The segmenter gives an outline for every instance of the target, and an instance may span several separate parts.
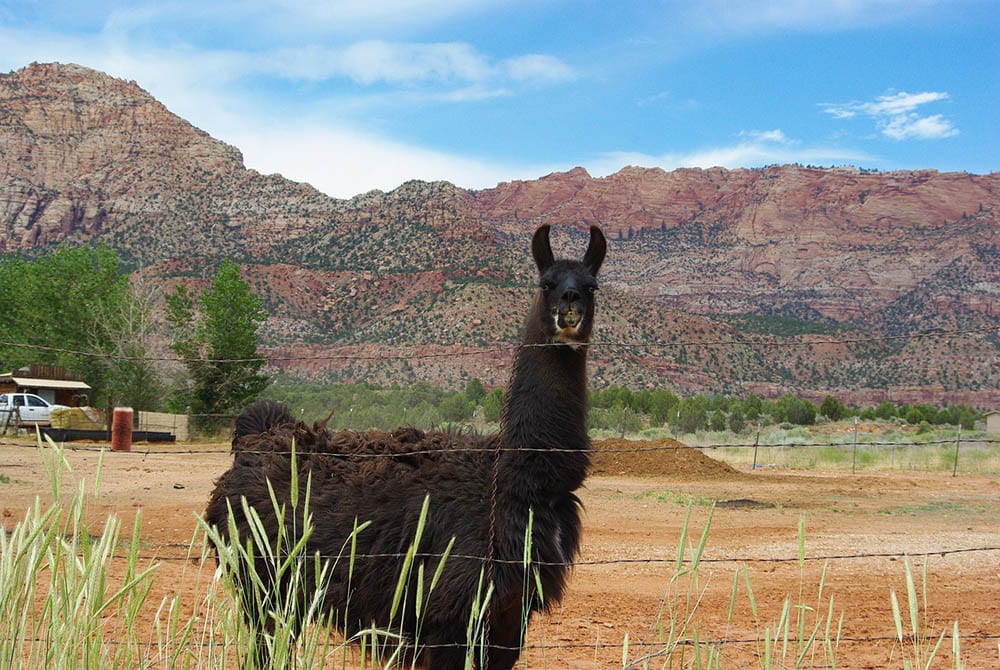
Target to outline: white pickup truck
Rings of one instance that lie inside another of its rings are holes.
[[[52,409],[67,409],[66,405],[51,404],[36,394],[18,392],[0,394],[0,427],[9,424],[15,424],[18,420],[23,424],[50,424]]]

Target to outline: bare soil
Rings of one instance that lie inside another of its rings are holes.
[[[581,496],[585,509],[583,546],[566,598],[550,614],[533,620],[523,660],[529,668],[621,668],[626,634],[630,662],[651,654],[653,668],[668,666],[659,656],[662,623],[687,618],[701,641],[719,643],[725,668],[760,667],[766,631],[775,631],[786,598],[825,614],[832,597],[835,620],[842,621],[835,655],[838,668],[899,668],[911,653],[897,642],[889,592],[895,591],[903,607],[905,629],[908,633],[904,557],[909,555],[918,583],[926,561],[927,601],[921,624],[933,637],[948,631],[934,667],[954,667],[950,634],[954,620],[959,622],[962,661],[970,668],[1000,667],[1000,477],[933,473],[858,474],[809,471],[740,472],[695,450],[672,443],[605,441],[595,444],[594,469]],[[226,445],[138,445],[129,453],[105,453],[100,492],[89,512],[95,523],[113,512],[130,528],[136,512],[142,510],[142,557],[158,564],[147,618],[151,623],[162,597],[180,594],[191,603],[203,596],[212,567],[184,557],[215,479],[231,462]],[[48,500],[48,482],[37,447],[0,444],[0,512],[8,530],[37,495]],[[696,582],[675,570],[688,510],[687,560],[711,514],[710,531]],[[64,495],[70,496],[81,479],[92,489],[98,458],[94,451],[67,451],[72,471],[64,480]],[[830,667],[817,645],[802,667]],[[798,612],[806,614],[810,634],[817,611],[793,607],[793,625]],[[799,520],[805,527],[804,561],[799,562]],[[794,657],[788,656],[782,667],[794,667]],[[752,587],[754,614],[746,583]],[[731,598],[736,577],[737,597]]]

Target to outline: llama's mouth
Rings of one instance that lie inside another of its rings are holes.
[[[552,315],[555,328],[552,338],[552,341],[575,345],[580,344],[580,333],[583,320],[583,316],[580,312],[573,308],[569,308],[564,310],[554,309]]]
[[[574,308],[571,307],[567,309],[559,311],[556,316],[556,325],[559,330],[573,329],[573,330],[577,329],[582,319],[582,315]]]

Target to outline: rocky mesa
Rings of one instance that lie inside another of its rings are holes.
[[[507,314],[507,306],[529,299],[532,271],[526,244],[535,225],[560,225],[561,247],[584,244],[587,225],[601,224],[611,242],[603,289],[599,340],[616,346],[595,347],[594,382],[737,393],[749,388],[822,394],[834,390],[859,399],[903,392],[941,402],[1000,405],[1000,176],[920,171],[890,173],[790,165],[744,170],[627,168],[605,178],[592,178],[582,168],[472,192],[447,183],[409,182],[389,193],[371,192],[346,200],[330,198],[308,185],[245,169],[239,150],[215,140],[168,110],[134,82],[122,81],[78,65],[36,64],[0,77],[0,253],[32,254],[54,245],[108,243],[135,270],[172,282],[198,280],[223,258],[236,259],[264,298],[271,317],[264,342],[286,372],[333,380],[365,378],[386,383],[421,379],[454,384],[473,373],[497,384],[504,382],[505,346],[515,341],[519,323]],[[349,350],[353,358],[326,355]]]

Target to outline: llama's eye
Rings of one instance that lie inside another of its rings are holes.
[[[597,291],[598,287],[597,285],[588,285],[584,287],[586,288],[584,289],[588,292],[586,293],[592,294]]]
[[[544,281],[539,284],[540,289],[545,292],[548,292],[554,289],[554,285],[552,282]]]

